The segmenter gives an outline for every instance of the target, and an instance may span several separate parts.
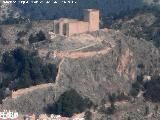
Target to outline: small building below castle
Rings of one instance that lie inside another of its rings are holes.
[[[84,12],[84,16],[83,21],[77,20],[77,19],[61,18],[57,20],[54,20],[54,26],[53,30],[55,34],[63,35],[66,36],[70,36],[76,34],[82,33],[95,31],[99,30],[99,10],[93,9],[85,9]]]

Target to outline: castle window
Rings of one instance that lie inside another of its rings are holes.
[[[59,34],[59,23],[58,23],[56,24],[55,25],[55,34]]]
[[[65,23],[63,26],[63,35],[66,35],[67,31],[67,25]]]

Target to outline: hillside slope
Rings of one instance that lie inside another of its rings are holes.
[[[159,30],[160,22],[160,18],[159,13],[160,11],[157,9],[147,9],[149,10],[140,11],[140,12],[136,14],[131,17],[127,17],[113,21],[111,25],[110,24],[110,28],[114,29],[118,29],[124,33],[129,36],[132,36],[137,38],[140,39],[142,38],[147,40],[148,41],[152,41],[153,43],[156,47],[160,47],[160,39],[159,41],[160,35],[160,28]]]
[[[63,92],[71,88],[73,88],[79,93],[83,96],[89,98],[96,104],[100,105],[103,98],[108,102],[108,93],[115,93],[120,90],[128,95],[131,88],[131,84],[136,80],[137,75],[143,73],[146,75],[157,75],[160,71],[160,65],[158,61],[160,56],[160,51],[152,45],[152,43],[142,40],[140,41],[135,38],[126,36],[119,31],[111,30],[104,29],[99,31],[88,34],[88,40],[94,41],[99,40],[95,45],[78,50],[73,50],[78,47],[83,40],[75,40],[84,34],[75,36],[74,36],[58,41],[56,41],[61,39],[57,37],[49,43],[50,49],[48,49],[50,54],[46,53],[43,57],[50,61],[59,61],[59,69],[58,74],[56,78],[56,83],[51,86],[45,88],[37,89],[19,96],[13,99],[11,98],[7,98],[0,107],[9,109],[10,108],[15,109],[19,112],[26,113],[32,113],[36,111],[37,114],[43,113],[48,104],[53,104]],[[71,50],[73,51],[68,53],[68,56],[59,56],[58,51],[65,52]],[[60,43],[59,42],[67,47],[64,49],[55,45]],[[111,48],[106,52],[98,52],[106,48]],[[138,66],[141,64],[145,65],[144,69],[140,69]],[[38,50],[40,51],[48,46],[44,45],[43,47],[39,47]],[[57,51],[56,55],[52,54],[55,49]],[[72,54],[80,56],[81,57],[72,57]],[[67,44],[72,44],[74,43],[74,46],[67,46]],[[50,45],[54,44],[55,46]],[[88,54],[86,57],[86,53]],[[68,39],[68,41],[65,40]]]

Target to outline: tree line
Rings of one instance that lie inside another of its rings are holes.
[[[2,90],[1,94],[5,88],[9,88],[9,90],[15,90],[32,86],[44,83],[51,83],[55,82],[55,80],[57,73],[57,66],[54,64],[49,63],[49,64],[44,63],[38,56],[36,52],[31,52],[22,48],[17,48],[13,50],[5,52],[2,57],[1,64],[2,68],[2,72],[6,75],[5,76],[0,84],[0,89]]]

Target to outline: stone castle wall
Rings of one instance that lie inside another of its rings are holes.
[[[85,10],[84,11],[84,21],[80,21],[75,19],[62,18],[58,20],[55,20],[54,23],[54,33],[57,34],[70,36],[70,35],[82,33],[95,31],[99,30],[99,11],[97,10],[91,9],[87,9]]]
[[[80,22],[68,23],[68,25],[67,29],[68,27],[67,32],[68,37],[69,36],[75,34],[87,32],[89,28],[89,26],[88,22],[78,21]]]

